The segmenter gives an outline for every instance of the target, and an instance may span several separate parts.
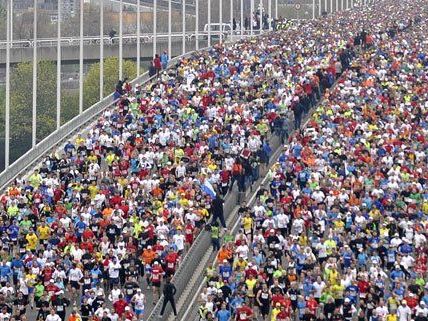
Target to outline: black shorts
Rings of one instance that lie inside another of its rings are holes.
[[[119,278],[111,278],[110,277],[109,282],[111,285],[116,285],[120,283],[119,280],[120,282]]]
[[[161,284],[161,282],[159,281],[152,281],[152,286],[160,288]]]
[[[260,313],[264,316],[270,315],[269,314],[270,310],[270,306],[268,305],[263,305],[261,306],[260,307]]]
[[[79,282],[75,281],[70,281],[70,286],[75,289],[80,289],[80,285]]]

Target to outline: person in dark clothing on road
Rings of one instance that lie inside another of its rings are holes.
[[[55,308],[56,312],[60,317],[62,321],[64,321],[66,316],[66,309],[70,304],[70,300],[69,300],[66,298],[65,298],[63,293],[60,293],[52,303],[53,307]]]
[[[128,78],[126,78],[122,80],[118,80],[118,81],[115,88],[115,100],[126,93],[123,87],[124,87],[124,85],[128,80]]]
[[[342,67],[343,70],[347,70],[348,69],[350,65],[351,59],[349,52],[346,50],[342,50],[340,53],[340,60]]]
[[[221,196],[221,195],[217,190],[216,193],[216,197],[212,202],[211,206],[212,212],[212,223],[216,222],[218,218],[223,228],[226,228],[226,225],[224,215],[223,206],[224,200]]]
[[[303,113],[303,105],[299,102],[298,98],[297,100],[293,102],[292,106],[293,108],[294,118],[294,122],[295,130],[299,130],[301,126],[301,124]]]
[[[177,290],[175,286],[171,281],[171,277],[168,277],[164,286],[163,291],[164,299],[161,311],[159,318],[162,318],[167,304],[169,301],[171,305],[175,316],[177,316],[177,312],[174,297],[175,293],[176,295]]]

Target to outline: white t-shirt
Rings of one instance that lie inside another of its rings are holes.
[[[401,261],[401,265],[405,268],[407,269],[412,267],[415,261],[414,258],[409,255],[410,256],[406,256],[402,257]]]
[[[316,247],[316,248],[318,251],[318,256],[319,258],[323,258],[327,257],[327,248],[325,244],[321,243],[319,243]]]
[[[246,244],[245,245],[241,245],[236,248],[236,253],[238,253],[238,254],[243,256],[246,260],[248,258],[249,248]]]
[[[122,294],[121,290],[119,289],[112,289],[111,294],[110,292],[109,300],[114,303],[119,299],[119,295]]]
[[[110,311],[106,308],[101,307],[97,309],[94,314],[96,314],[94,315],[100,318],[103,316],[104,312],[108,312]]]
[[[399,321],[406,321],[410,320],[411,310],[408,306],[404,306],[400,305],[397,310],[397,314],[398,314]]]
[[[184,250],[184,242],[185,238],[183,234],[177,235],[179,234],[175,234],[173,237],[174,242],[177,247],[178,250]]]
[[[321,283],[315,282],[313,283],[314,291],[314,297],[316,298],[320,298],[322,294],[322,292],[326,285],[324,281],[319,282]]]
[[[138,310],[144,310],[144,304],[145,298],[144,294],[137,294],[139,293],[135,294],[133,298],[135,303],[135,309]]]
[[[74,268],[76,269],[70,269],[69,272],[69,280],[72,281],[76,282],[80,281],[80,279],[84,276],[79,268]]]
[[[384,320],[384,319],[388,313],[388,308],[386,306],[380,307],[382,306],[378,306],[375,310],[377,315],[378,316],[382,319],[380,320]]]
[[[294,229],[294,230],[297,234],[301,234],[303,231],[304,224],[304,220],[302,218],[298,218],[296,219],[295,219],[292,225]]]
[[[118,321],[119,319],[119,315],[117,313],[113,312],[112,312],[108,314],[108,318],[109,317],[111,321]]]
[[[277,224],[277,227],[281,229],[282,228],[286,228],[289,221],[289,218],[286,214],[282,213],[281,213],[276,216],[275,216]]]
[[[55,314],[54,315],[50,314],[46,317],[46,321],[61,321],[61,317],[60,319],[59,315]]]
[[[420,306],[416,307],[416,311],[415,315],[418,316],[420,312],[424,317],[428,316],[428,309],[427,307],[423,307]]]
[[[109,265],[109,277],[115,279],[119,277],[119,271],[121,267],[120,263],[119,262],[113,263],[115,262],[110,262]]]
[[[312,199],[313,199],[318,202],[318,203],[323,201],[325,197],[325,194],[321,191],[315,191],[312,195]]]
[[[7,313],[0,312],[0,321],[4,321],[6,318],[9,319],[10,319],[11,314],[6,312]]]

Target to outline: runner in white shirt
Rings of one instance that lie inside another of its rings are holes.
[[[243,259],[248,259],[249,248],[247,244],[242,244],[238,246],[235,251],[238,255],[241,255],[245,258]]]
[[[120,262],[118,261],[116,257],[114,257],[112,261],[109,263],[108,268],[109,275],[109,279],[111,286],[112,286],[119,283],[119,274],[121,266]]]
[[[103,317],[103,314],[106,313],[106,314],[110,313],[110,310],[104,306],[106,305],[104,304],[96,310],[94,314],[96,316],[99,318]]]
[[[318,276],[317,280],[313,283],[314,291],[314,298],[319,299],[321,296],[323,291],[326,286],[325,282],[323,281],[322,280],[320,276]]]
[[[385,320],[386,317],[388,313],[388,309],[387,306],[385,306],[383,299],[381,299],[379,304],[380,304],[375,310],[377,316],[379,316],[380,320]]]
[[[3,309],[0,313],[0,321],[5,321],[10,319],[11,315],[11,314],[7,312],[7,308],[3,308]]]
[[[426,317],[428,316],[428,309],[424,301],[421,301],[417,307],[416,306],[416,311],[415,315],[418,316],[420,315]]]
[[[412,311],[411,310],[407,305],[407,304],[406,300],[403,300],[401,305],[398,307],[397,312],[397,316],[398,314],[399,321],[410,321],[411,319],[411,315]]]
[[[407,253],[401,258],[400,265],[402,265],[407,271],[411,272],[410,271],[414,265],[415,259]]]
[[[45,321],[62,321],[59,315],[55,313],[55,310],[53,309],[51,309],[50,314],[46,317]]]
[[[139,320],[142,320],[144,315],[145,301],[145,296],[141,291],[141,289],[137,289],[137,293],[132,297],[131,301],[134,305],[134,310]]]
[[[185,237],[182,233],[181,230],[177,230],[175,235],[173,237],[174,244],[177,246],[177,249],[179,252],[184,250]]]
[[[279,214],[275,216],[277,227],[281,232],[281,234],[285,233],[286,230],[289,222],[289,216],[285,214],[282,212],[279,213]]]
[[[119,295],[123,294],[122,293],[121,289],[118,286],[118,284],[115,284],[113,289],[112,289],[110,294],[109,297],[108,297],[111,302],[114,303],[119,299]]]
[[[68,277],[70,284],[72,295],[74,299],[77,293],[80,288],[80,281],[83,277],[83,274],[80,268],[79,268],[75,266],[74,267],[70,269],[68,273]]]

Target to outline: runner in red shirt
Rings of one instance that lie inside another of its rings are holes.
[[[116,313],[121,317],[122,315],[125,311],[125,309],[128,305],[126,301],[123,298],[122,294],[120,294],[119,297],[119,299],[113,303],[113,307]]]
[[[173,248],[169,248],[168,253],[165,258],[166,268],[166,275],[168,276],[172,276],[175,272],[178,258],[178,254],[177,253],[173,251]]]
[[[154,261],[151,273],[151,281],[153,293],[153,299],[157,301],[160,297],[160,292],[161,280],[164,273],[164,271],[160,265],[158,261]]]
[[[289,320],[291,314],[290,309],[282,305],[281,308],[281,310],[277,316],[276,315],[276,320],[279,321],[284,321]]]
[[[247,321],[251,320],[253,315],[253,311],[251,308],[244,304],[243,306],[237,309],[236,314],[236,321]]]
[[[229,184],[231,177],[231,172],[225,168],[220,172],[220,174],[221,188],[223,196],[225,196],[229,188]]]
[[[194,238],[194,227],[190,220],[188,220],[186,225],[185,228],[185,241],[187,246],[189,247],[192,245]]]
[[[124,310],[123,316],[125,320],[134,320],[135,314],[128,305],[126,308],[125,306],[125,312]]]
[[[318,303],[317,302],[313,296],[312,294],[307,301],[306,304],[307,307],[312,314],[316,315],[316,311],[318,307]]]

